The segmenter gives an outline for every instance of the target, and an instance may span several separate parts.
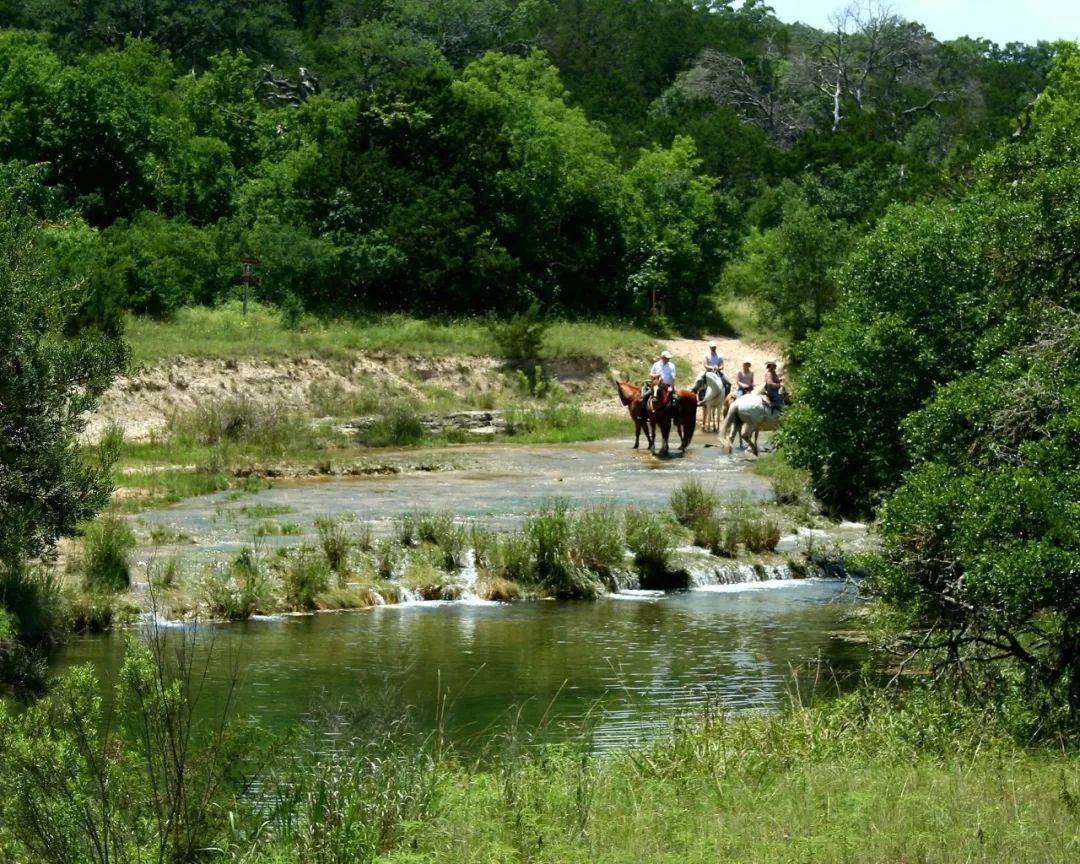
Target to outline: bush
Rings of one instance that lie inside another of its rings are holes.
[[[672,526],[665,524],[661,518],[652,512],[638,508],[629,508],[625,514],[625,527],[627,544],[634,555],[634,561],[639,571],[641,584],[644,588],[686,588],[689,583],[689,575],[682,571],[672,571],[670,565],[670,554],[674,544]]]
[[[713,515],[699,519],[693,523],[692,528],[694,545],[709,549],[711,554],[727,557],[734,557],[738,542],[738,533],[737,526],[729,521],[722,521]]]
[[[535,303],[524,312],[516,314],[507,322],[492,321],[489,326],[494,340],[504,357],[510,360],[525,364],[539,359],[548,323],[541,318],[539,305]]]
[[[279,405],[267,404],[242,396],[203,403],[190,412],[170,416],[168,429],[171,435],[180,440],[189,440],[201,445],[217,448],[232,444],[251,446],[266,456],[279,456],[290,450],[318,445],[317,434],[308,419]]]
[[[380,579],[387,580],[392,579],[399,566],[403,556],[403,549],[390,538],[383,538],[376,543],[375,550],[375,568],[376,574]]]
[[[330,579],[330,571],[325,560],[320,559],[315,551],[307,547],[302,547],[287,558],[281,571],[282,586],[286,603],[293,608],[310,610],[316,608],[316,597],[329,589]]]
[[[671,494],[671,506],[677,520],[681,525],[690,526],[701,520],[711,518],[714,514],[719,503],[719,499],[715,491],[707,491],[701,483],[696,478],[688,478],[682,482],[678,488]]]
[[[226,568],[212,567],[206,571],[202,583],[204,598],[212,615],[232,620],[244,620],[268,605],[270,594],[270,581],[258,548],[244,547]]]
[[[120,516],[109,515],[100,518],[88,526],[85,532],[83,547],[83,569],[84,583],[87,589],[94,592],[113,593],[130,588],[129,555],[137,546],[136,538],[125,520]]]
[[[623,525],[619,513],[610,507],[599,507],[583,510],[573,522],[573,553],[576,563],[581,567],[595,574],[611,587],[615,571],[623,569],[626,545],[623,534]]]
[[[573,537],[573,526],[569,506],[564,502],[554,502],[526,520],[525,533],[529,540],[534,566],[534,579],[552,596],[563,598],[596,597],[604,591],[599,581],[575,560]]]
[[[417,514],[404,513],[395,518],[394,523],[394,531],[397,542],[404,547],[413,546],[418,542],[417,527],[419,518]]]
[[[229,721],[228,715],[213,717],[205,729],[198,726],[206,711],[198,710],[192,694],[199,690],[192,640],[184,636],[165,640],[155,633],[149,646],[131,639],[112,699],[107,701],[89,663],[70,670],[57,684],[54,698],[41,699],[17,716],[0,710],[0,792],[4,806],[4,850],[15,844],[11,860],[57,863],[63,862],[174,861],[205,861],[206,850],[227,844],[232,816],[245,812],[250,778],[264,773],[267,749],[252,738],[250,726]]]
[[[750,517],[742,517],[738,523],[737,534],[749,552],[759,553],[773,551],[776,547],[780,538],[780,527],[773,519],[765,517],[754,518]]]
[[[46,659],[49,651],[59,641],[64,625],[63,602],[58,583],[52,571],[44,569],[0,564],[0,683],[13,683],[31,690],[37,690],[44,686],[47,674]]]
[[[492,552],[492,559],[491,571],[502,579],[521,584],[533,583],[535,580],[530,541],[524,534],[511,533],[497,536]]]
[[[396,404],[376,419],[372,426],[357,431],[357,439],[361,444],[371,447],[396,447],[413,446],[420,443],[426,435],[426,431],[415,410],[408,405]]]
[[[346,569],[350,544],[350,540],[341,523],[337,520],[327,517],[315,519],[315,525],[327,566],[340,579]]]

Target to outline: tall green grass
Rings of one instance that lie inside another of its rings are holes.
[[[88,525],[84,532],[82,552],[82,566],[84,585],[90,592],[113,593],[125,590],[130,587],[131,581],[129,557],[138,544],[134,535],[125,518],[112,514],[106,514]]]
[[[286,326],[277,310],[253,302],[244,318],[240,303],[232,302],[215,309],[196,307],[181,309],[168,323],[146,318],[130,318],[125,333],[136,365],[152,364],[178,356],[230,359],[287,357],[300,354],[342,359],[357,350],[390,352],[417,355],[500,355],[497,343],[485,319],[425,320],[396,315],[327,320],[303,315],[294,326]],[[540,358],[592,357],[608,362],[620,356],[633,357],[649,355],[654,340],[642,331],[617,324],[553,321],[548,322],[540,350]]]

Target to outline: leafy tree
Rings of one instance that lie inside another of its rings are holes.
[[[814,341],[801,390],[805,405],[794,409],[788,434],[795,460],[812,468],[816,483],[842,505],[865,508],[879,494],[883,547],[867,589],[886,604],[896,631],[893,648],[910,655],[924,653],[936,669],[1019,710],[1035,731],[1075,730],[1080,697],[1080,610],[1076,581],[1080,568],[1080,538],[1074,520],[1080,509],[1080,271],[1073,249],[1080,213],[1072,191],[1080,180],[1080,50],[1063,43],[1047,89],[1032,111],[1030,129],[1016,142],[1000,146],[981,162],[977,187],[962,201],[925,212],[907,211],[907,227],[895,222],[896,212],[863,245],[848,268],[847,296],[835,318]],[[862,389],[877,410],[863,414],[851,402],[843,420],[860,431],[842,430],[842,383],[867,372]]]
[[[707,311],[702,301],[715,284],[721,266],[733,252],[737,223],[731,203],[714,191],[715,180],[700,173],[700,162],[689,139],[677,137],[670,150],[654,149],[643,153],[625,177],[628,201],[625,223],[630,270],[627,286],[631,294],[632,307],[642,316],[651,311],[654,302],[662,313],[674,320],[699,321]]]
[[[281,52],[280,34],[289,19],[283,0],[143,0],[137,3],[126,0],[96,0],[92,2],[71,2],[67,0],[27,0],[26,24],[56,34],[66,56],[74,56],[84,49],[120,48],[137,39],[144,39],[171,54],[187,69],[203,65],[207,58],[226,50],[242,50],[255,56],[273,59]]]
[[[789,182],[789,197],[783,202],[779,225],[769,230],[753,232],[744,245],[741,260],[724,274],[728,290],[738,295],[749,294],[761,299],[771,321],[778,325],[797,342],[804,340],[809,333],[820,328],[825,314],[833,308],[836,298],[835,271],[850,246],[851,232],[846,223],[830,221],[819,209],[808,204],[802,194]]]
[[[539,51],[525,60],[490,54],[469,66],[452,90],[471,115],[486,111],[499,126],[504,149],[504,165],[493,183],[472,175],[483,207],[493,210],[493,238],[518,262],[525,278],[524,287],[546,304],[571,309],[598,308],[590,289],[599,284],[609,288],[616,279],[619,249],[619,183],[610,142],[606,134],[580,111],[566,104],[566,94],[556,71]]]
[[[89,412],[126,362],[125,348],[118,339],[91,331],[74,338],[62,337],[66,308],[73,290],[43,278],[39,245],[33,231],[8,201],[0,202],[0,223],[3,227],[0,263],[0,569],[18,569],[28,560],[51,554],[58,537],[74,534],[78,524],[103,508],[111,492],[110,467],[114,452],[103,448],[99,461],[85,461],[76,440]]]

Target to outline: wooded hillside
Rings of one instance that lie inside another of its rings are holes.
[[[223,0],[71,3],[67,0],[0,2],[0,72],[0,176],[10,207],[35,217],[55,278],[76,285],[71,323],[113,324],[122,310],[165,317],[183,305],[217,302],[238,292],[241,254],[258,258],[256,294],[288,310],[351,313],[390,309],[424,313],[513,312],[537,302],[549,313],[645,318],[655,302],[667,320],[701,319],[725,293],[754,294],[779,327],[799,338],[818,325],[835,298],[831,269],[893,201],[915,202],[967,186],[972,158],[1019,128],[1055,53],[1050,46],[936,40],[922,27],[869,5],[838,13],[832,33],[780,22],[760,0],[740,4],[658,0],[438,0]]]

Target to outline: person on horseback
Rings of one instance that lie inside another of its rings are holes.
[[[664,349],[657,361],[652,365],[650,373],[652,385],[647,394],[643,387],[642,400],[643,412],[650,397],[658,398],[663,396],[666,390],[671,405],[677,410],[678,405],[675,384],[676,371],[671,352]]]
[[[742,367],[737,374],[737,387],[736,398],[740,397],[749,393],[754,389],[754,374],[751,368],[752,362],[750,358],[745,358],[742,364]]]
[[[714,340],[709,342],[709,351],[704,358],[704,368],[706,372],[712,372],[717,375],[720,379],[725,392],[730,389],[730,385],[723,374],[724,358],[718,353],[717,346],[718,343]],[[704,398],[704,394],[700,394],[699,399]]]
[[[765,391],[769,401],[772,411],[779,411],[784,405],[784,400],[781,390],[783,379],[778,373],[776,369],[777,365],[775,361],[768,361],[766,364],[765,383]]]

